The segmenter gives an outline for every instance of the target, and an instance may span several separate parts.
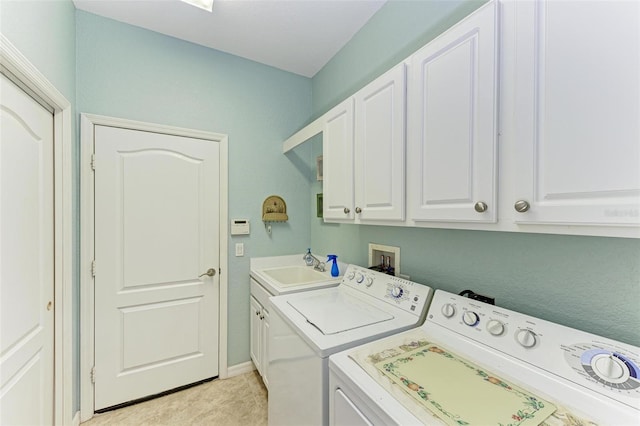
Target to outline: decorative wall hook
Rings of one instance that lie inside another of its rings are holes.
[[[267,197],[263,203],[262,210],[262,220],[265,222],[283,222],[288,221],[288,216],[286,210],[286,204],[284,200],[280,197],[276,195],[272,195]]]

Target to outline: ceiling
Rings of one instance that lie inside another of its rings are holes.
[[[225,52],[307,77],[313,77],[352,37],[382,6],[387,0],[215,0],[212,13],[192,6],[177,0],[73,0],[77,9],[171,36]]]

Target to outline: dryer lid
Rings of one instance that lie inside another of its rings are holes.
[[[393,315],[342,291],[336,291],[319,295],[311,294],[305,297],[297,298],[288,302],[288,303],[324,335],[330,335],[394,319]]]

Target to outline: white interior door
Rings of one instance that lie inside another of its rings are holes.
[[[0,317],[0,425],[41,425],[53,423],[53,341],[54,337],[53,284],[54,237],[53,222],[53,115],[1,74],[0,77]]]
[[[95,410],[101,409],[216,376],[218,372],[219,232],[220,146],[213,141],[105,126],[95,126],[95,137]],[[211,268],[216,272],[214,276],[199,276]]]

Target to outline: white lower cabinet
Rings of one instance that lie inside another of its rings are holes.
[[[269,318],[268,303],[269,293],[255,281],[251,278],[250,315],[250,357],[261,376],[266,387],[268,388],[268,346]]]
[[[262,315],[261,333],[260,334],[261,341],[260,345],[261,349],[262,366],[262,370],[261,375],[264,383],[268,390],[269,385],[268,374],[267,374],[269,362],[268,356],[269,352],[269,343],[268,335],[269,337],[270,328],[269,311],[263,308]]]
[[[497,218],[497,188],[498,42],[497,4],[493,2],[482,7],[411,56],[408,86],[408,105],[407,180],[409,209],[409,218],[415,221],[476,222],[495,222]]]
[[[503,160],[515,163],[510,203],[516,223],[630,226],[640,224],[640,2],[613,0],[604,2],[531,1],[511,2],[504,6],[515,25],[507,27],[505,36],[514,40],[511,51],[506,52],[509,66],[513,66],[514,73],[505,75],[506,83],[513,84],[515,101],[514,156]]]

